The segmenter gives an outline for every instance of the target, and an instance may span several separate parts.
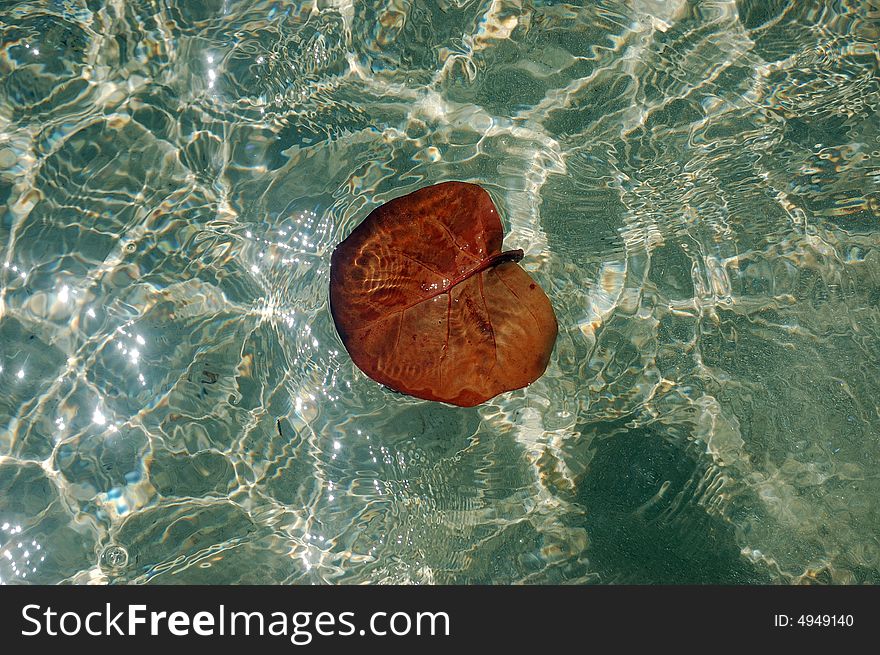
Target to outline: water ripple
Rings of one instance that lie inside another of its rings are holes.
[[[880,312],[878,241],[880,147],[877,15],[863,3],[618,1],[578,4],[492,0],[390,2],[19,2],[0,17],[0,583],[318,583],[877,582],[880,550],[876,538]],[[532,386],[466,410],[416,401],[378,387],[355,369],[338,338],[327,305],[329,254],[372,207],[421,186],[451,178],[483,184],[502,211],[509,246],[526,250],[524,265],[546,290],[558,313],[561,334],[546,374]]]

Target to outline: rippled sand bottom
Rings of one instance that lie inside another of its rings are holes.
[[[0,583],[764,583],[877,583],[880,578],[880,368],[880,145],[877,11],[866,2],[630,1],[571,4],[498,0],[407,2],[20,2],[0,13]],[[419,401],[384,390],[356,370],[334,330],[327,303],[330,252],[374,206],[422,186],[445,180],[475,181],[489,190],[505,222],[505,248],[525,250],[523,264],[553,302],[561,330],[547,373],[530,387],[468,410]]]

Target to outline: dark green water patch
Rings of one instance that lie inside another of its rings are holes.
[[[680,439],[668,439],[652,429],[636,428],[598,441],[590,467],[578,490],[578,500],[587,510],[591,568],[606,582],[637,584],[765,584],[771,581],[768,573],[758,569],[742,556],[734,540],[733,528],[722,517],[706,512],[705,507],[713,501],[718,488],[717,480],[713,480],[712,465],[703,459],[700,444]]]

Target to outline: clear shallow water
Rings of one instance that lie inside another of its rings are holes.
[[[16,583],[308,583],[878,582],[880,575],[880,310],[880,144],[879,7],[873,2],[600,2],[587,6],[510,0],[409,2],[59,2],[4,2],[0,14],[0,468],[0,581]],[[377,203],[449,178],[486,186],[505,218],[506,247],[526,249],[525,265],[549,293],[561,331],[548,371],[537,383],[473,409],[457,409],[388,393],[357,372],[337,338],[326,303],[330,251]]]

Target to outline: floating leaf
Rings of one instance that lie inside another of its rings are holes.
[[[536,380],[544,372],[557,336],[557,321],[546,294],[516,262],[523,258],[523,250],[501,252],[503,233],[499,215],[487,192],[475,184],[447,182],[418,190],[376,208],[334,251],[331,262],[330,306],[339,335],[356,365],[372,379],[393,389],[421,398],[465,406],[477,405],[505,391],[521,388]]]

